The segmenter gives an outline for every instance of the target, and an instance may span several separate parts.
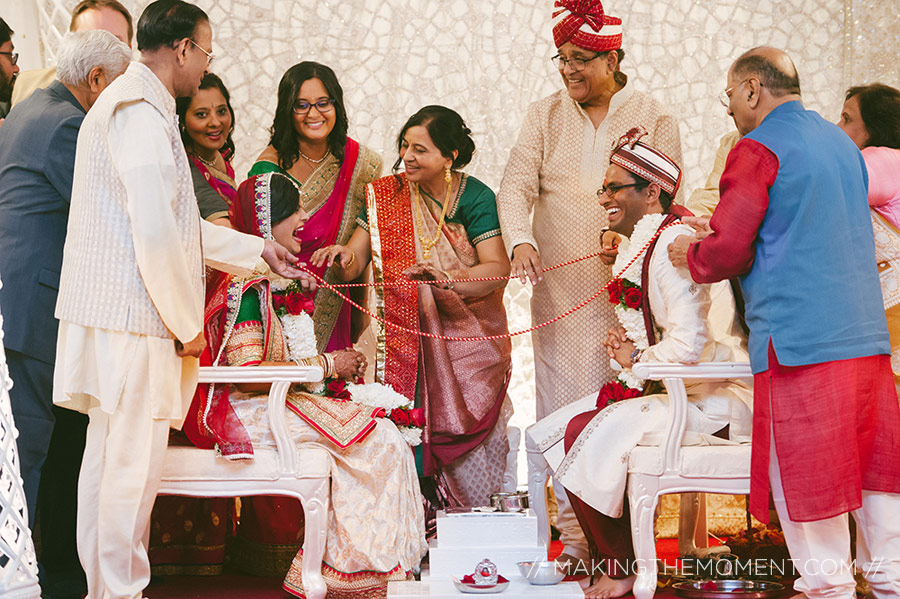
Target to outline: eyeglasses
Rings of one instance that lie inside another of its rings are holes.
[[[215,60],[216,56],[212,53],[205,50],[198,44],[192,39],[188,38],[191,43],[197,48],[201,50],[207,57],[207,66],[211,65],[211,63]]]
[[[0,55],[5,55],[9,56],[9,60],[12,66],[16,66],[18,58],[18,53],[12,52],[0,52]]]
[[[730,108],[730,101],[733,89],[734,90],[755,77],[751,77],[742,81],[735,86],[730,87],[719,94],[718,99],[722,105],[727,108]],[[758,85],[762,86],[761,81]]]
[[[567,64],[572,67],[573,71],[578,72],[583,70],[588,62],[603,56],[606,53],[602,53],[586,59],[582,58],[577,58],[567,59],[559,55],[552,56],[551,60],[558,69],[563,70]]]
[[[300,100],[296,101],[293,106],[293,112],[298,115],[307,115],[310,111],[314,106],[320,114],[323,114],[329,112],[333,109],[334,99],[328,98],[330,99],[323,99],[313,103]]]
[[[604,194],[611,198],[619,191],[626,188],[633,187],[639,187],[643,185],[642,183],[632,183],[630,184],[616,185],[612,184],[608,185],[605,185],[598,190],[597,193],[598,198],[602,199]]]

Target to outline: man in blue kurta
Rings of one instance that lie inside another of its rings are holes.
[[[758,519],[767,520],[769,484],[791,555],[801,575],[794,587],[811,599],[856,597],[850,561],[848,513],[852,511],[859,530],[857,560],[877,599],[900,596],[900,429],[900,413],[889,360],[890,348],[874,253],[874,243],[867,203],[867,175],[860,152],[841,130],[801,104],[799,81],[794,65],[784,51],[758,47],[742,55],[731,67],[723,100],[743,137],[729,155],[721,181],[721,199],[711,219],[697,223],[698,237],[681,236],[668,247],[673,263],[688,265],[694,280],[703,284],[739,275],[745,299],[754,382],[754,419],[750,509]]]

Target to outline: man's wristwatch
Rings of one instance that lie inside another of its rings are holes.
[[[639,349],[635,348],[630,355],[630,360],[632,364],[632,365],[638,362],[640,359],[643,353],[643,351]]]

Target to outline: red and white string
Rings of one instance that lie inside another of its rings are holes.
[[[388,283],[370,283],[330,284],[316,274],[301,265],[300,268],[315,278],[320,286],[330,290],[352,306],[385,325],[394,329],[423,337],[452,341],[470,342],[503,339],[523,335],[547,326],[556,322],[579,310],[594,300],[607,290],[612,281],[619,279],[625,271],[641,257],[665,229],[680,223],[676,221],[660,228],[656,233],[612,279],[588,298],[554,318],[523,330],[497,335],[464,337],[439,335],[410,328],[380,317],[341,293],[338,288],[434,284],[495,281],[513,279],[515,276],[469,278],[420,281],[410,280]],[[542,272],[547,272],[598,256],[598,252],[543,269]]]

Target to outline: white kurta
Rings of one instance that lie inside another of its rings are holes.
[[[81,130],[75,172],[75,183],[57,313],[61,314],[54,381],[54,402],[89,414],[84,459],[79,476],[77,538],[79,556],[87,577],[89,597],[112,599],[139,599],[151,573],[144,539],[159,483],[170,425],[180,427],[196,386],[198,360],[177,357],[174,339],[187,343],[202,333],[204,307],[203,262],[246,277],[260,266],[264,240],[203,222],[189,192],[185,154],[178,135],[174,100],[153,72],[141,63],[133,63],[119,82],[114,82],[100,99]],[[98,262],[97,230],[121,244],[112,268],[103,270]],[[132,324],[133,329],[102,328],[106,322]],[[79,283],[90,282],[91,296],[78,295]],[[83,299],[88,311],[73,301]],[[130,100],[110,104],[124,96]]]
[[[597,510],[614,517],[621,516],[627,472],[627,454],[637,445],[658,445],[663,434],[668,410],[666,397],[662,395],[646,396],[618,402],[599,413],[582,432],[568,454],[564,453],[563,442],[566,426],[575,415],[595,409],[598,396],[596,392],[560,409],[528,429],[527,433],[536,443],[561,483]],[[688,226],[674,226],[662,232],[650,262],[647,292],[654,321],[661,331],[660,341],[645,351],[640,361],[691,363],[702,361],[746,361],[748,357],[735,328],[733,299],[726,282],[710,286],[693,283],[687,270],[673,268],[665,249],[679,234],[692,234]],[[688,384],[689,408],[685,444],[721,443],[711,435],[729,423],[732,442],[749,442],[752,392],[748,386],[738,382]],[[628,240],[623,240],[619,251],[626,252]]]
[[[135,103],[116,110],[109,128],[110,151],[126,190],[136,258],[142,279],[161,318],[176,339],[186,342],[194,339],[202,330],[204,297],[197,297],[189,264],[200,257],[185,255],[174,225],[174,216],[170,207],[172,199],[159,190],[174,190],[171,182],[175,168],[171,145],[165,133],[163,116],[147,103]],[[151,404],[153,418],[168,420],[176,428],[180,427],[196,386],[198,362],[196,358],[181,358],[176,354],[173,339],[83,326],[62,320],[60,324],[54,380],[54,403],[86,413],[95,404],[111,415],[118,405],[128,374],[143,373],[147,384],[145,397]],[[264,242],[261,238],[242,234],[204,221],[196,216],[200,228],[203,258],[208,266],[243,276],[266,267],[260,258]],[[135,362],[136,355],[147,355],[147,360]],[[138,351],[140,344],[147,345],[147,351]]]

